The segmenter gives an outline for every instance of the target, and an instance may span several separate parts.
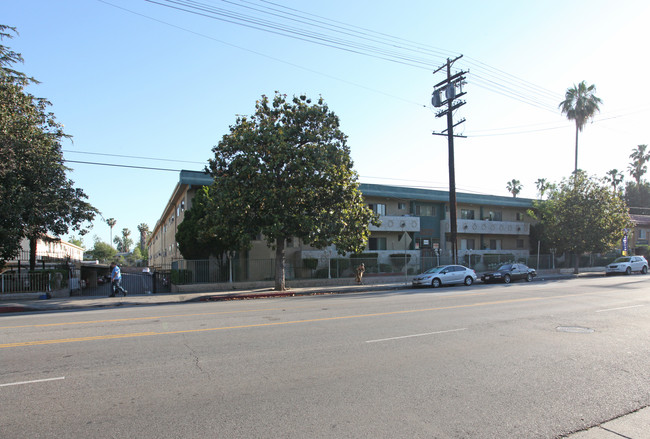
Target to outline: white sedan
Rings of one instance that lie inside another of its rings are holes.
[[[639,272],[645,275],[648,271],[648,263],[644,256],[626,256],[618,258],[606,267],[606,275],[618,273],[624,273],[628,275],[634,272]]]
[[[426,286],[438,287],[442,285],[459,284],[464,284],[468,286],[472,285],[477,278],[475,271],[466,267],[458,265],[444,265],[432,268],[420,274],[413,279],[412,283],[413,287]]]

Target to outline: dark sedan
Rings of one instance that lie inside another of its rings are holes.
[[[535,269],[530,268],[523,264],[504,264],[497,270],[493,272],[484,273],[481,277],[482,282],[486,283],[497,282],[510,283],[511,281],[524,279],[530,283],[536,275]]]

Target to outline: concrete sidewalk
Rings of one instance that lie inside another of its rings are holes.
[[[232,286],[217,291],[201,292],[168,293],[129,295],[122,297],[90,296],[76,296],[60,298],[38,299],[44,294],[38,293],[0,295],[0,313],[25,312],[38,312],[64,310],[72,310],[122,306],[140,306],[207,301],[245,300],[262,298],[287,297],[306,295],[344,294],[349,293],[390,291],[405,288],[411,288],[412,275],[407,278],[402,276],[378,277],[367,276],[364,280],[364,285],[354,285],[354,280],[350,278],[350,283],[341,285],[338,280],[335,285],[324,278],[320,284],[309,286],[291,287],[291,281],[287,282],[288,290],[283,292],[276,291],[270,286],[237,290]],[[603,271],[586,272],[575,275],[571,273],[551,272],[540,272],[534,281],[570,279],[592,276],[603,276],[604,268]]]
[[[590,428],[567,436],[561,436],[564,438],[573,439],[650,439],[650,407],[646,407],[634,412]]]

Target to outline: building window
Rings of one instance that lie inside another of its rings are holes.
[[[491,221],[502,221],[502,212],[500,211],[489,211],[488,214],[488,219]]]
[[[431,205],[422,204],[424,205],[417,204],[419,205],[416,205],[416,213],[415,211],[416,216],[435,216],[436,212],[435,207]]]
[[[644,240],[647,239],[647,233],[646,229],[638,229],[639,236],[639,240],[640,239]]]
[[[524,213],[520,212],[517,212],[516,216],[516,220],[519,221],[524,221]]]
[[[385,216],[386,214],[386,205],[384,204],[378,203],[376,204],[368,204],[368,207],[375,213],[381,216]]]
[[[490,239],[490,250],[501,250],[501,240],[495,239]]]
[[[386,238],[371,238],[373,237],[369,238],[369,250],[386,250],[387,247]]]
[[[404,210],[406,209],[406,205],[407,204],[399,202],[401,203],[398,203],[398,210]]]
[[[523,249],[524,247],[524,240],[522,239],[517,239],[516,242],[517,249]]]
[[[461,219],[470,220],[474,220],[475,218],[474,210],[466,209],[461,209]]]
[[[461,250],[471,250],[475,249],[475,240],[473,239],[462,239],[461,242]]]

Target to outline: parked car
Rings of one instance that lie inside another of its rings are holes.
[[[645,275],[648,271],[648,263],[644,256],[625,256],[623,257],[619,257],[610,264],[606,266],[606,275],[609,275],[619,273],[624,273],[628,275],[634,272],[639,272]]]
[[[413,287],[426,286],[438,287],[442,285],[460,284],[464,284],[468,286],[472,285],[477,278],[475,271],[469,268],[459,265],[444,265],[432,268],[416,276],[412,282]]]
[[[536,270],[529,267],[523,264],[515,263],[517,264],[503,264],[497,271],[485,273],[481,276],[481,280],[485,283],[497,282],[510,283],[511,281],[524,279],[530,283],[536,275]]]

